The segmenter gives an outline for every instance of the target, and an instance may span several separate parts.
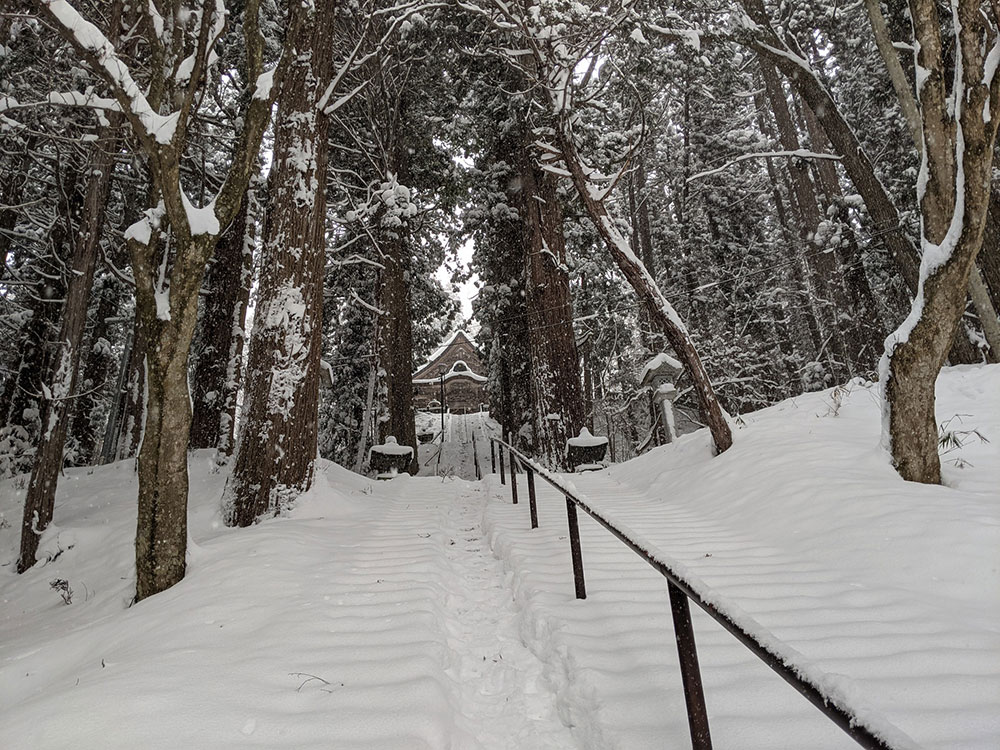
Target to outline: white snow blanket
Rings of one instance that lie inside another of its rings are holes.
[[[1000,366],[947,369],[938,384],[937,417],[964,447],[942,448],[946,486],[926,486],[900,481],[879,446],[880,416],[875,386],[857,385],[801,396],[739,419],[733,448],[714,459],[704,430],[603,472],[567,477],[585,499],[615,521],[638,532],[713,588],[723,601],[747,614],[804,658],[809,672],[849,699],[861,716],[893,723],[921,747],[988,750],[1000,744]],[[584,747],[643,749],[690,742],[664,579],[601,527],[580,512],[587,600],[575,601],[563,497],[539,481],[539,529],[530,531],[526,504],[510,505],[508,490],[492,477],[487,527],[494,550],[508,563],[525,620],[522,632],[548,666],[563,717]],[[692,607],[715,747],[744,748],[857,748],[856,744],[705,614]]]
[[[168,591],[129,608],[134,585],[135,462],[69,471],[61,478],[53,527],[43,537],[39,564],[19,577],[14,571],[26,477],[0,484],[0,748],[286,748],[524,750],[572,747],[631,750],[690,745],[664,581],[614,538],[581,515],[588,600],[574,600],[563,499],[537,477],[540,529],[529,530],[526,491],[516,507],[494,476],[482,484],[432,476],[377,483],[323,462],[315,487],[286,515],[243,530],[222,527],[218,505],[226,476],[206,451],[191,459],[190,555],[187,579]],[[875,389],[857,385],[796,398],[738,420],[734,448],[712,459],[707,435],[694,433],[620,467],[571,478],[581,494],[678,561],[803,658],[863,714],[893,723],[924,748],[996,749],[1000,742],[1000,366],[948,369],[939,382],[938,414],[945,433],[945,487],[906,484],[892,471],[879,447],[879,411]],[[695,623],[715,744],[720,748],[853,748],[851,740],[697,609]],[[51,583],[62,578],[72,591],[69,605]]]

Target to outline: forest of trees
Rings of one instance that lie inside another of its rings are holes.
[[[183,578],[187,537],[187,451],[210,448],[231,470],[222,504],[226,522],[243,526],[283,511],[310,483],[317,454],[359,471],[368,447],[390,435],[416,446],[411,372],[450,329],[472,324],[489,367],[491,411],[510,440],[559,469],[566,439],[585,426],[610,437],[614,460],[625,460],[664,441],[651,394],[637,383],[643,364],[662,351],[683,362],[677,405],[689,425],[707,427],[720,454],[734,441],[731,418],[795,394],[859,380],[881,382],[885,446],[904,480],[940,482],[933,386],[941,365],[997,362],[1000,355],[1000,197],[992,192],[996,126],[1000,121],[1000,5],[995,1],[667,0],[663,2],[296,0],[4,0],[0,13],[0,297],[0,476],[27,475],[19,572],[33,566],[39,538],[51,521],[61,468],[137,459],[136,599],[160,592]],[[462,321],[454,291],[476,273],[475,321]],[[471,242],[472,266],[456,264],[458,250]],[[437,280],[444,263],[454,270],[451,285]]]

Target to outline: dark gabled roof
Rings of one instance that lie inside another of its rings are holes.
[[[475,353],[477,349],[474,340],[462,330],[457,330],[448,336],[445,340],[412,375],[414,381],[426,379],[427,371],[431,369],[455,346],[463,343],[468,345]],[[476,373],[469,364],[465,362],[468,372],[454,374],[458,376],[473,376],[477,380],[486,378],[480,373]]]

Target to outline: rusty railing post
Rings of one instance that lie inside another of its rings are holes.
[[[479,461],[477,445],[474,432],[472,435],[472,440],[475,474],[477,481],[482,479],[482,474]]]
[[[680,588],[668,580],[668,589],[674,628],[693,750],[713,750],[696,646],[690,612],[688,597]]]
[[[491,437],[490,441],[491,463],[491,473],[495,474],[497,469],[496,460],[496,452],[494,440]]]
[[[534,471],[528,466],[526,466],[527,482],[529,501],[531,528],[534,529],[538,527],[536,500],[534,477]]]
[[[572,500],[567,494],[566,502],[574,580],[576,599],[586,599],[586,591],[579,531],[576,506]]]
[[[518,504],[518,491],[516,473],[517,460],[513,452],[509,452],[510,464],[511,495],[512,499],[512,504]]]
[[[503,453],[504,447],[502,444],[498,444],[497,449],[499,456],[500,473],[501,485],[506,484],[506,475],[504,457]]]

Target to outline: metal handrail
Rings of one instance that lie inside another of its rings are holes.
[[[475,431],[473,430],[471,437],[473,449],[474,468],[475,472],[476,480],[482,480],[482,475],[478,452]]]
[[[537,527],[534,477],[535,473],[565,496],[577,599],[586,599],[586,592],[576,510],[580,508],[667,579],[670,601],[693,746],[694,750],[711,750],[712,746],[688,601],[690,599],[860,745],[869,750],[914,750],[918,746],[891,723],[878,729],[851,711],[846,702],[825,692],[818,683],[794,664],[794,657],[782,654],[756,637],[709,601],[720,598],[706,586],[692,581],[665,562],[654,557],[650,550],[638,543],[564,485],[557,476],[500,438],[490,437],[492,454],[496,443],[501,469],[501,482],[505,483],[503,475],[503,448],[507,449],[511,467],[512,500],[517,503],[515,462],[520,463],[527,474],[532,529]]]

